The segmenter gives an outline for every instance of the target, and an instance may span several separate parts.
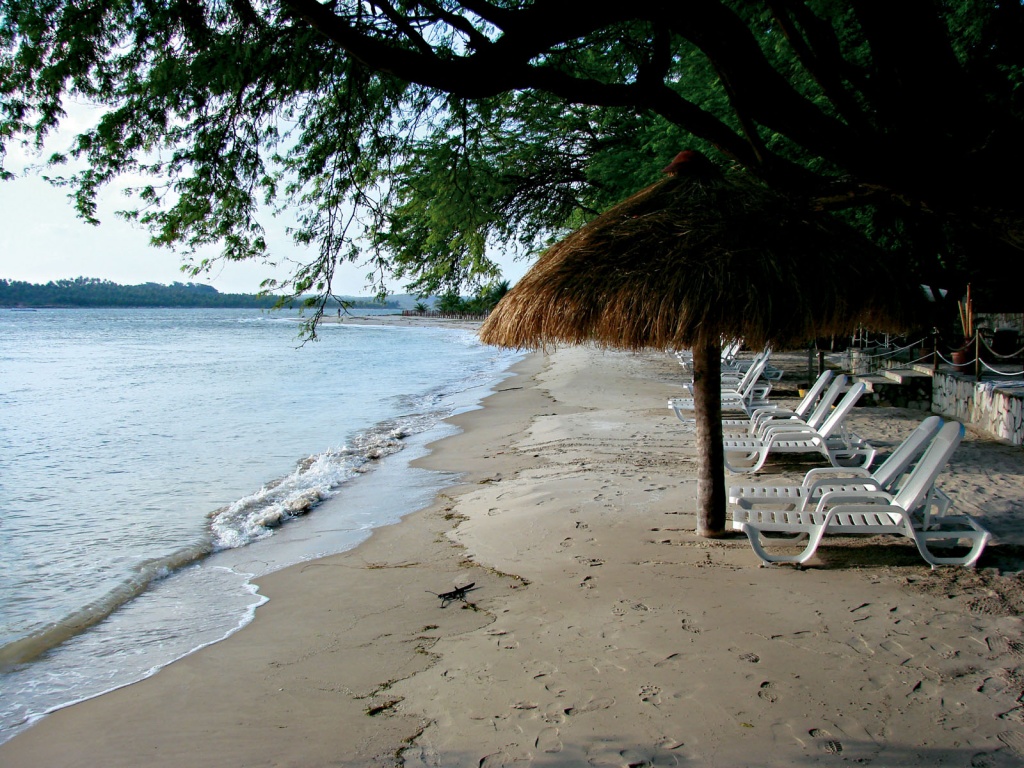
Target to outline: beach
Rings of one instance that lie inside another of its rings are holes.
[[[695,536],[695,456],[692,430],[665,407],[666,398],[682,394],[682,373],[672,356],[567,348],[528,356],[479,408],[450,419],[462,431],[433,445],[419,467],[461,473],[461,481],[426,507],[344,553],[290,567],[257,580],[266,602],[243,630],[170,665],[146,680],[54,713],[0,747],[3,766],[476,766],[779,766],[832,764],[1002,766],[1024,765],[1023,549],[1024,453],[970,431],[939,482],[960,510],[976,515],[997,535],[976,569],[928,569],[909,540],[829,537],[807,568],[761,567],[744,536],[712,540]],[[850,426],[885,452],[899,443],[926,414],[902,408],[858,408]],[[813,463],[774,462],[752,480],[778,482],[798,477]],[[444,601],[436,595],[471,584],[463,599]]]

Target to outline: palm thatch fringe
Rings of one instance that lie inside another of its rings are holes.
[[[895,272],[864,237],[828,216],[797,207],[791,200],[752,183],[727,179],[708,163],[712,171],[671,177],[636,193],[550,248],[501,302],[481,330],[484,342],[514,348],[540,348],[554,342],[573,344],[591,343],[623,349],[695,347],[720,338],[743,338],[750,347],[797,344],[813,338],[845,333],[860,325],[893,331],[906,326],[912,298],[906,294],[909,281]]]

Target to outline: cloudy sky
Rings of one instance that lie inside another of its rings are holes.
[[[56,279],[82,277],[100,278],[123,284],[187,282],[207,282],[224,293],[256,293],[262,280],[287,276],[287,260],[308,260],[312,253],[293,244],[285,231],[287,222],[270,216],[263,222],[272,252],[282,267],[257,262],[218,264],[207,276],[192,278],[181,272],[182,257],[173,251],[149,246],[149,233],[116,217],[113,212],[127,205],[118,190],[105,190],[100,201],[100,226],[86,224],[76,216],[66,190],[55,188],[27,169],[40,162],[39,156],[12,149],[5,160],[6,169],[19,174],[14,181],[0,182],[0,278],[40,283]],[[334,292],[344,295],[368,295],[366,268],[346,264],[340,269]],[[507,279],[515,282],[528,267],[523,262],[501,262]],[[70,129],[49,141],[47,151],[66,149]],[[90,115],[80,112],[69,117],[68,129],[83,125]],[[392,285],[393,292],[402,292],[402,285]]]

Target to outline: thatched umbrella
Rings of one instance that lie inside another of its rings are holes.
[[[860,324],[891,330],[904,327],[899,313],[908,305],[907,281],[892,270],[865,239],[844,225],[752,182],[730,179],[700,153],[683,151],[666,170],[670,177],[631,196],[550,248],[502,300],[481,329],[481,337],[487,343],[516,348],[541,348],[551,343],[592,344],[629,350],[693,348],[699,469],[698,530],[709,537],[722,534],[726,522],[720,398],[720,352],[722,339],[742,339],[750,346],[801,344],[809,339],[848,332]]]

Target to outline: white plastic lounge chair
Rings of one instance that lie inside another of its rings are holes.
[[[727,377],[737,377],[746,372],[748,368],[756,362],[760,356],[764,356],[766,359],[771,357],[771,349],[767,347],[764,351],[750,360],[743,360],[735,359],[728,363],[723,360],[722,369],[723,380]],[[784,371],[768,363],[762,372],[762,377],[770,381],[777,381],[781,379],[784,374]]]
[[[730,377],[722,376],[722,382],[720,388],[724,399],[728,398],[741,397],[748,400],[752,395],[764,399],[773,387],[769,382],[759,383],[760,378],[767,364],[768,359],[767,355],[762,355],[743,373],[736,377]],[[693,381],[683,383],[692,396],[693,394]]]
[[[762,360],[745,374],[740,386],[736,390],[721,389],[721,400],[722,408],[728,410],[743,410],[749,413],[758,408],[770,405],[764,398],[771,387],[770,383],[759,383],[758,379],[766,361]],[[676,412],[677,417],[685,422],[689,419],[681,413],[688,411],[692,412],[695,408],[694,398],[670,398],[667,405]],[[692,382],[685,385],[692,390]]]
[[[723,435],[732,438],[748,437],[753,438],[761,437],[769,427],[776,426],[788,428],[799,427],[809,427],[816,430],[822,426],[832,411],[833,406],[847,386],[848,378],[845,374],[840,374],[832,382],[821,398],[806,417],[799,417],[796,411],[790,411],[774,406],[755,409],[748,419],[735,419],[723,420]]]
[[[721,377],[724,385],[735,386],[741,378],[742,379],[752,366],[756,365],[763,362],[761,377],[767,368],[771,353],[771,349],[766,349],[750,358],[742,360],[734,358],[732,362],[728,363],[723,362],[721,368]]]
[[[792,410],[772,405],[757,409],[746,419],[723,419],[723,429],[729,431],[741,431],[755,434],[756,430],[750,429],[768,418],[777,419],[799,419],[805,421],[817,404],[822,393],[831,381],[833,374],[832,370],[826,370],[818,378],[797,406]]]
[[[863,382],[857,382],[846,394],[818,430],[805,425],[780,423],[769,427],[757,438],[726,438],[723,442],[726,469],[734,473],[755,472],[763,466],[769,455],[781,453],[822,453],[835,468],[845,466],[841,462],[860,461],[859,466],[869,468],[877,452],[871,445],[846,430],[844,424],[846,418],[867,387]]]
[[[898,484],[914,462],[927,448],[938,433],[943,423],[941,418],[933,415],[926,418],[890,455],[884,462],[871,472],[863,468],[815,468],[807,472],[799,485],[779,485],[765,484],[746,486],[734,485],[729,488],[729,503],[739,508],[733,511],[734,522],[746,520],[747,510],[764,506],[804,511],[810,506],[815,506],[825,494],[834,494],[839,491],[860,493],[876,491],[895,493]],[[942,492],[934,489],[939,498],[927,502],[940,506],[939,515],[944,514],[949,509],[949,499]]]
[[[933,567],[940,565],[974,566],[992,535],[969,515],[948,515],[942,518],[933,518],[931,526],[914,519],[913,510],[926,506],[930,490],[963,437],[965,427],[955,421],[944,425],[894,496],[882,491],[825,493],[813,510],[791,511],[764,509],[748,510],[745,515],[734,519],[732,525],[746,534],[755,552],[765,565],[781,562],[799,564],[812,558],[825,534],[895,534],[913,539],[921,556]],[[770,554],[765,550],[762,537],[764,533],[788,534],[809,539],[802,551],[796,555]],[[930,549],[928,544],[941,543],[948,546],[964,545],[969,548],[966,554],[941,556]]]
[[[742,345],[742,341],[735,341],[727,344],[723,344],[721,355],[721,363],[723,370],[732,370],[735,363],[735,356],[739,351]],[[692,350],[680,350],[675,353],[676,357],[681,366],[687,371],[692,372],[693,355]]]

